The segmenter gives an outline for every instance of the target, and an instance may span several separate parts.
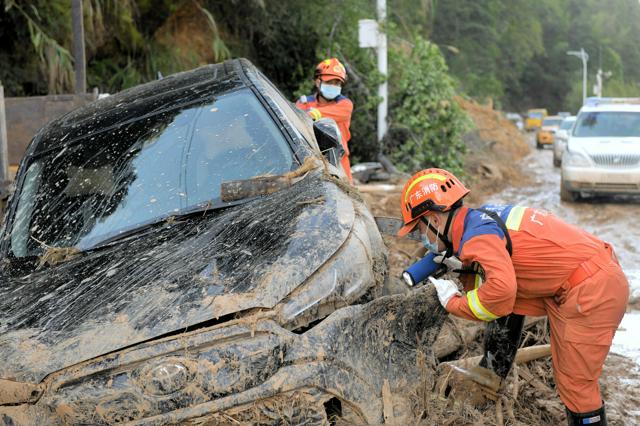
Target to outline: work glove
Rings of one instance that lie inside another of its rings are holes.
[[[446,309],[446,307],[451,298],[456,295],[460,296],[461,294],[457,286],[453,281],[444,279],[437,279],[430,276],[428,278],[435,287],[437,292],[438,298],[442,306]]]
[[[463,264],[458,258],[453,256],[447,257],[443,255],[439,255],[433,258],[434,262],[440,264],[444,264],[447,268],[448,272],[453,273],[457,278],[460,274],[459,271],[463,269]]]

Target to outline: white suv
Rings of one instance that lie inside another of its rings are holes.
[[[583,194],[640,194],[640,98],[589,98],[579,112],[562,157],[561,181],[560,196],[563,201],[575,201]]]

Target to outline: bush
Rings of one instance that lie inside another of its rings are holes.
[[[385,143],[385,151],[402,171],[411,173],[429,167],[439,167],[460,175],[463,171],[463,156],[466,147],[461,137],[471,126],[471,122],[463,111],[454,100],[455,90],[442,54],[436,46],[418,36],[415,40],[415,44],[410,49],[394,48],[390,49],[391,72],[390,77],[390,131]]]

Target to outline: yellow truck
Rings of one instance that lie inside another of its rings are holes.
[[[561,124],[564,118],[560,116],[549,116],[544,118],[541,127],[538,131],[536,135],[536,148],[541,149],[546,145],[553,145],[555,139],[555,135]]]
[[[548,114],[547,110],[543,108],[536,109],[528,109],[525,124],[525,129],[528,131],[536,130],[542,127],[542,123],[544,119]]]

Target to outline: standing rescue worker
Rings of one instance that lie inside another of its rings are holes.
[[[353,104],[348,98],[341,94],[342,89],[347,79],[346,69],[338,59],[330,58],[319,63],[314,71],[315,95],[301,96],[296,103],[297,107],[307,112],[314,121],[324,117],[333,119],[337,124],[342,135],[341,142],[345,152],[341,162],[350,182],[352,181],[349,158],[348,142],[351,138],[350,127]]]
[[[445,252],[440,262],[460,273],[466,294],[462,295],[454,281],[429,278],[436,288],[440,302],[449,313],[471,320],[489,322],[481,365],[502,379],[506,379],[518,347],[525,315],[549,317],[553,371],[559,395],[566,407],[569,425],[606,425],[606,416],[598,381],[615,332],[624,314],[629,294],[628,282],[609,244],[543,210],[515,205],[485,206],[476,210],[462,205],[462,199],[470,192],[454,175],[445,170],[433,168],[418,172],[405,185],[400,202],[404,224],[397,235],[402,236],[419,227],[426,247],[431,251]]]

